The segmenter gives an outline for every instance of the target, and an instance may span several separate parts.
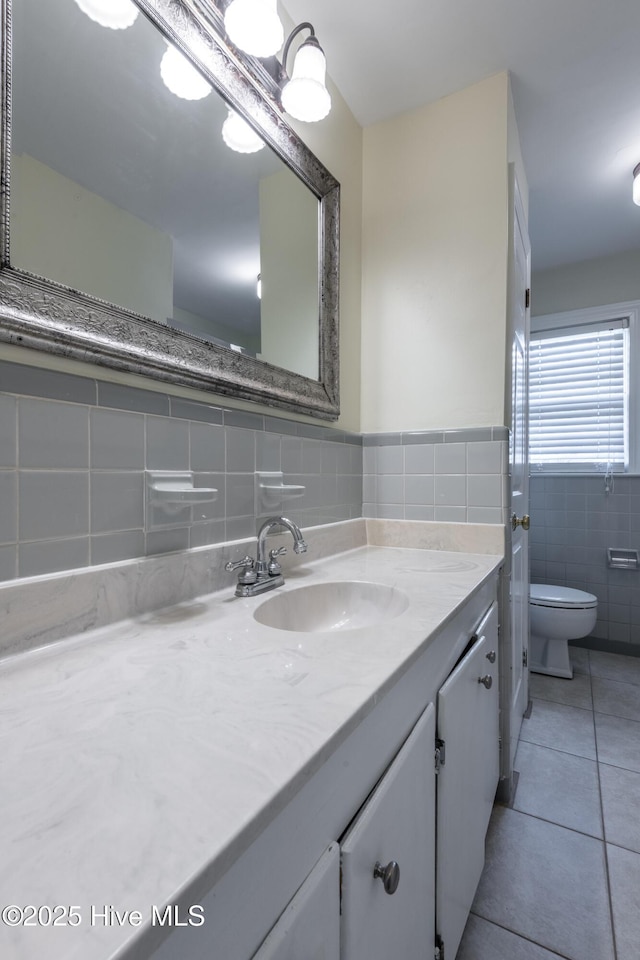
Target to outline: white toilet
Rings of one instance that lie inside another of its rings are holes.
[[[596,623],[598,597],[586,592],[562,586],[543,584],[531,584],[529,596],[530,622],[530,638],[529,665],[532,672],[572,679],[573,673],[569,657],[568,640],[582,638],[589,634]]]

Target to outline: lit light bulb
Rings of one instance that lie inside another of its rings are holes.
[[[331,108],[331,99],[325,85],[326,61],[323,51],[315,39],[311,38],[301,45],[296,54],[291,78],[282,89],[281,98],[283,108],[294,118],[306,122],[316,122],[327,116]]]
[[[91,19],[102,26],[113,29],[125,29],[134,24],[139,12],[138,8],[129,0],[74,0],[79,8]]]
[[[205,79],[179,50],[174,45],[169,45],[161,61],[160,71],[163,82],[171,92],[182,99],[191,100],[201,100],[211,92],[211,87]]]
[[[276,0],[232,0],[224,15],[224,23],[227,34],[236,47],[255,57],[266,58],[276,54],[281,48],[284,37],[284,31],[276,9]]]
[[[264,147],[264,143],[247,122],[234,111],[229,109],[228,115],[222,127],[222,136],[224,141],[230,149],[240,153],[253,153],[258,151]]]

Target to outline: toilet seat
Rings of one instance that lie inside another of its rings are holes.
[[[596,607],[598,602],[597,597],[587,592],[562,586],[545,584],[530,584],[529,601],[534,606],[553,608],[576,609],[590,609]]]

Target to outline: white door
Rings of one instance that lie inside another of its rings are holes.
[[[508,301],[511,348],[511,397],[508,421],[510,428],[509,459],[510,493],[510,515],[512,522],[508,524],[508,607],[504,610],[505,634],[503,641],[504,670],[503,703],[510,705],[502,733],[507,741],[504,745],[503,777],[506,773],[504,765],[508,760],[508,775],[510,779],[523,716],[528,703],[528,672],[527,668],[529,629],[529,566],[528,543],[528,493],[529,489],[527,364],[529,332],[530,247],[523,205],[512,166],[510,172],[511,216]]]
[[[349,829],[341,845],[341,960],[388,960],[396,957],[402,960],[424,960],[434,953],[435,879],[435,707],[430,703],[402,748]],[[394,891],[395,877],[394,861],[399,869],[399,881]]]
[[[438,738],[444,741],[445,758],[437,777],[436,931],[443,943],[445,956],[455,957],[484,865],[486,833],[499,779],[498,630],[498,611],[495,602],[478,628],[476,641],[439,690],[437,712]]]

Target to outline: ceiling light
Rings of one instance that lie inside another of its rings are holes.
[[[181,98],[188,100],[201,100],[211,92],[211,86],[182,53],[174,45],[169,45],[161,61],[160,71],[163,82],[172,93]]]
[[[640,163],[634,168],[633,175],[633,200],[635,204],[640,205]]]
[[[284,110],[296,119],[306,122],[316,122],[327,116],[331,108],[331,99],[325,85],[326,67],[326,59],[316,37],[313,26],[309,23],[302,23],[295,28],[287,40],[283,53],[283,66],[284,82],[281,92],[281,100]],[[310,29],[311,36],[300,46],[295,56],[291,80],[286,73],[287,56],[291,42],[302,29]]]
[[[129,0],[75,0],[76,4],[88,17],[104,27],[115,29],[126,29],[134,23],[138,15],[139,9]]]
[[[240,153],[253,153],[258,151],[264,147],[264,143],[256,132],[251,128],[249,124],[234,111],[229,109],[228,115],[222,127],[222,136],[224,141],[230,149]]]
[[[276,0],[232,0],[224,15],[225,28],[230,40],[241,50],[255,57],[265,58],[275,55],[281,48],[284,37],[284,31],[276,9]]]

